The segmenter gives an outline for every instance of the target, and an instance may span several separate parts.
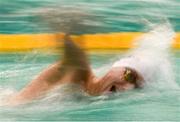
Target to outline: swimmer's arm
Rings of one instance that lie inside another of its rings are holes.
[[[36,98],[44,93],[53,87],[56,83],[60,83],[61,82],[60,78],[62,73],[59,69],[60,65],[60,63],[55,63],[57,64],[54,64],[50,66],[39,74],[38,77],[33,80],[24,88],[18,93],[9,100],[10,104],[18,104],[25,103],[30,100]]]
[[[64,58],[56,63],[52,65],[46,69],[35,79],[31,82],[24,88],[15,96],[10,100],[13,102],[19,102],[23,103],[26,101],[28,101],[38,97],[39,96],[43,93],[46,92],[54,87],[59,85],[60,84],[66,83],[68,82],[80,84],[86,84],[87,80],[88,82],[94,74],[92,72],[86,57],[85,53],[70,40],[69,37],[65,37],[67,38],[67,42],[65,44],[65,51]]]
[[[58,62],[50,66],[39,74],[37,78],[36,78],[32,81],[24,88],[21,91],[11,98],[10,99],[8,104],[13,105],[23,104],[28,102],[34,99],[38,98],[42,95],[46,93],[50,90],[62,84],[67,83],[74,83],[82,85],[81,84],[81,80],[82,82],[82,83],[86,83],[88,81],[83,81],[85,77],[91,78],[93,76],[94,78],[94,75],[89,68],[89,73],[87,77],[86,75],[88,74],[84,73],[83,75],[84,71],[79,71],[71,69],[71,70],[64,69],[63,65],[61,68],[61,63]]]
[[[48,91],[54,87],[60,85],[58,84],[66,83],[70,81],[77,84],[81,84],[83,85],[87,83],[91,78],[91,77],[93,74],[89,65],[89,64],[88,60],[84,51],[73,42],[68,34],[65,35],[64,46],[64,55],[62,59],[62,61],[57,61],[59,62],[53,65],[52,65],[46,69],[35,79],[31,82],[24,88],[15,96],[9,101],[11,101],[15,103],[23,103],[30,100],[34,99],[38,97],[42,94]],[[58,35],[57,38],[59,38]]]

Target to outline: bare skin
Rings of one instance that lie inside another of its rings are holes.
[[[124,78],[124,73],[126,69],[125,67],[116,67],[118,68],[113,68],[108,71],[103,77],[99,79],[95,78],[89,82],[87,84],[86,89],[89,94],[93,95],[97,95],[108,94],[114,92],[120,92],[133,89],[135,88],[139,88],[143,86],[144,81],[142,77],[138,73],[137,76],[137,84],[129,82]],[[134,72],[136,72],[135,70]]]
[[[78,72],[74,69],[67,69],[64,74],[64,71],[59,70],[59,63],[57,63],[55,64],[50,66],[41,73],[40,74],[37,78],[32,81],[24,88],[17,94],[14,96],[9,100],[9,104],[14,105],[25,103],[27,103],[27,102],[37,98],[43,94],[45,94],[50,90],[60,85],[60,84],[69,83],[75,83],[81,85],[83,85],[83,83],[80,83],[82,82],[75,79],[78,77]],[[62,74],[63,76],[59,75]]]
[[[64,43],[64,56],[62,60],[50,66],[39,74],[39,76],[32,81],[24,88],[17,94],[10,98],[8,102],[9,105],[16,105],[26,103],[32,100],[37,98],[43,94],[45,94],[50,90],[62,84],[67,83],[74,83],[78,84],[83,87],[85,87],[86,82],[84,82],[90,80],[88,79],[93,79],[90,77],[94,77],[89,66],[89,64],[86,58],[86,56],[84,52],[76,45],[73,43],[68,35],[66,35]]]
[[[56,63],[50,66],[39,74],[39,76],[32,81],[24,88],[17,94],[11,98],[9,100],[8,104],[11,105],[17,105],[26,103],[32,100],[37,98],[43,94],[45,94],[56,87],[65,83],[74,83],[80,85],[83,90],[89,94],[94,96],[115,92],[119,92],[136,88],[137,87],[134,83],[128,82],[124,79],[124,73],[127,69],[124,67],[119,67],[110,69],[110,71],[101,78],[98,79],[93,73],[91,70],[85,54],[81,49],[72,42],[68,36],[66,36],[65,44],[65,48],[63,60]],[[143,81],[143,79],[138,73],[137,75],[137,79],[135,80],[142,81]],[[140,83],[139,86],[141,85]]]

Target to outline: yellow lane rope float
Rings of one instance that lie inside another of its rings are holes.
[[[0,51],[24,51],[28,50],[39,49],[54,48],[58,46],[62,46],[62,43],[59,43],[62,41],[57,40],[56,37],[58,35],[52,34],[0,34]],[[136,39],[136,38],[140,37],[143,33],[139,32],[121,32],[120,33],[116,33],[96,34],[87,34],[76,36],[71,36],[73,40],[74,41],[79,44],[83,44],[83,48],[88,49],[124,49],[131,48],[133,47],[133,43]],[[176,35],[175,39],[174,39],[172,47],[175,48],[180,48],[180,32],[177,32]],[[60,39],[63,39],[64,35],[65,34],[60,33],[58,34]]]

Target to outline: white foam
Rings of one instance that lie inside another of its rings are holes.
[[[149,52],[156,52],[158,54],[162,52],[163,51],[167,51],[167,50],[170,46],[172,43],[173,38],[174,40],[175,34],[175,33],[172,28],[170,24],[171,23],[165,23],[167,24],[163,24],[155,26],[154,26],[152,30],[146,34],[137,39],[138,40],[140,41],[135,41],[138,43],[134,43],[138,46],[138,49],[142,51],[143,50],[149,50]]]
[[[15,90],[14,90],[11,88],[6,88],[0,87],[0,106],[4,106],[2,105],[6,104],[7,99],[10,97],[12,97],[10,96],[16,93]]]
[[[146,81],[147,84],[152,83],[154,83],[154,86],[157,87],[175,88],[179,88],[175,81],[174,74],[171,64],[169,53],[169,49],[172,43],[173,38],[175,37],[175,33],[169,23],[165,23],[154,27],[150,32],[142,36],[135,41],[136,48],[131,50],[125,57],[124,59],[121,59],[114,64],[113,66],[127,66],[131,67],[135,69],[143,76]]]

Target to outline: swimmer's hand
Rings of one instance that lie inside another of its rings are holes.
[[[84,81],[84,82],[88,80],[89,76],[92,72],[90,68],[89,62],[87,57],[84,51],[78,46],[73,42],[68,34],[65,35],[64,46],[64,53],[61,66],[65,68],[63,69],[71,69],[75,71],[74,81]]]

